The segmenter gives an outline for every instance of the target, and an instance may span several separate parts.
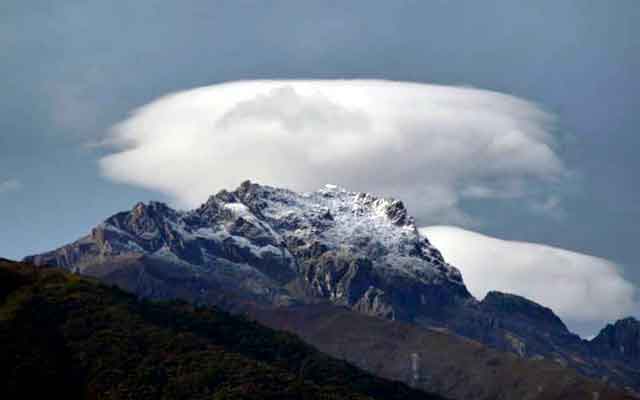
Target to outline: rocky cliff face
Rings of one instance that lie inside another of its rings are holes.
[[[463,284],[459,271],[445,262],[440,253],[419,233],[401,201],[377,198],[369,194],[351,192],[329,185],[315,193],[299,193],[245,182],[235,192],[221,191],[196,210],[184,212],[174,210],[162,203],[137,204],[131,211],[116,214],[94,228],[90,234],[74,243],[51,252],[26,258],[30,262],[59,266],[82,273],[99,263],[127,255],[140,255],[182,265],[193,271],[216,276],[233,292],[266,298],[275,303],[297,300],[319,299],[350,307],[370,315],[411,320],[417,315],[435,315],[444,307],[473,300]]]
[[[619,320],[613,324],[608,324],[591,342],[596,352],[603,357],[618,358],[626,361],[630,363],[638,364],[640,361],[640,321],[632,317]]]
[[[459,271],[445,261],[439,251],[420,234],[402,202],[349,191],[330,185],[314,192],[303,193],[246,182],[233,191],[220,191],[195,210],[177,211],[162,203],[136,204],[132,210],[113,215],[77,241],[53,251],[25,258],[34,264],[58,266],[114,283],[143,297],[162,298],[181,297],[197,303],[230,305],[245,302],[271,306],[301,305],[322,302],[347,307],[363,314],[451,331],[524,358],[544,358],[580,369],[585,374],[601,377],[608,368],[598,363],[589,344],[572,334],[551,310],[518,296],[492,292],[482,301],[475,300],[466,289]],[[599,341],[598,352],[621,345],[637,359],[637,349],[626,335],[615,333]],[[623,373],[615,379],[629,383]]]

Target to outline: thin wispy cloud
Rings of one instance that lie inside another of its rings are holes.
[[[173,196],[180,205],[194,207],[218,189],[235,187],[245,179],[301,190],[313,190],[326,183],[336,183],[354,190],[370,191],[405,199],[425,222],[473,224],[474,220],[460,205],[462,199],[515,199],[540,197],[541,188],[561,182],[567,175],[567,169],[554,149],[554,117],[530,102],[505,94],[472,88],[385,81],[358,80],[294,81],[246,81],[210,86],[168,95],[134,111],[131,117],[115,126],[107,140],[118,148],[99,161],[104,175],[116,181],[157,190]]]
[[[8,180],[0,181],[0,194],[17,191],[21,189],[23,185],[22,184],[19,180],[15,179],[6,179]]]
[[[635,298],[636,288],[622,276],[620,267],[608,260],[555,247],[531,243],[503,240],[451,226],[422,227],[421,232],[441,251],[446,259],[461,270],[466,284],[475,297],[482,299],[488,291],[495,290],[521,295],[553,309],[570,327],[587,336],[594,333],[586,328],[599,329],[606,323],[635,313],[637,309]]]
[[[534,200],[530,202],[530,208],[532,212],[541,215],[552,217],[556,219],[563,219],[566,215],[566,210],[562,206],[561,198],[555,195],[551,195],[546,198],[541,200]]]

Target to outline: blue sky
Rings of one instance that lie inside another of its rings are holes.
[[[557,117],[558,155],[575,176],[567,185],[553,189],[562,207],[561,215],[546,215],[525,210],[520,201],[468,200],[461,207],[481,222],[474,229],[499,238],[543,243],[609,259],[623,267],[625,275],[638,285],[640,278],[635,246],[640,233],[640,190],[637,177],[640,116],[640,9],[634,1],[600,2],[576,1],[408,2],[302,2],[192,1],[171,3],[156,1],[116,2],[25,2],[8,0],[0,6],[0,156],[0,256],[16,258],[49,249],[79,237],[104,218],[141,200],[169,200],[166,194],[117,183],[103,177],[97,162],[108,151],[99,144],[114,124],[126,118],[132,110],[170,92],[239,79],[375,78],[467,86],[501,92],[532,101]]]

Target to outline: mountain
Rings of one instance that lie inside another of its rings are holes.
[[[19,398],[120,399],[394,399],[437,400],[441,397],[416,390],[399,383],[379,378],[319,352],[292,335],[272,330],[250,321],[210,308],[195,307],[184,302],[154,303],[143,301],[118,289],[56,269],[39,269],[27,265],[0,259],[0,399]]]
[[[440,253],[422,237],[400,201],[380,199],[368,194],[350,192],[329,186],[317,192],[301,194],[245,182],[234,192],[221,191],[196,210],[185,212],[176,211],[161,203],[137,204],[131,211],[116,214],[92,230],[91,234],[70,245],[48,253],[26,258],[30,262],[67,268],[77,272],[91,274],[98,264],[111,261],[115,257],[144,255],[148,258],[181,265],[198,275],[205,275],[223,286],[231,294],[281,305],[308,299],[326,299],[336,304],[347,305],[364,313],[394,319],[412,320],[419,316],[436,317],[444,308],[473,300],[463,283],[458,270],[444,262]]]
[[[307,306],[282,307],[273,309],[256,309],[245,306],[243,313],[271,327],[293,332],[322,351],[333,354],[377,375],[385,378],[404,381],[414,387],[432,391],[451,399],[585,399],[600,398],[623,399],[632,397],[612,388],[606,382],[587,378],[570,368],[565,367],[552,360],[535,360],[524,358],[512,353],[495,350],[474,341],[434,329],[424,329],[413,324],[370,317],[345,308],[322,304]]]
[[[629,317],[618,321],[613,324],[608,324],[592,341],[593,346],[601,356],[606,357],[621,359],[631,364],[636,363],[640,360],[640,321],[632,317]]]
[[[347,308],[363,315],[408,323],[465,337],[525,359],[542,359],[575,369],[586,376],[605,379],[613,385],[640,390],[640,361],[628,362],[617,356],[603,356],[604,348],[582,340],[570,331],[551,310],[519,296],[496,292],[489,293],[482,301],[473,298],[465,286],[460,272],[445,261],[439,251],[419,232],[401,201],[355,192],[329,185],[315,192],[303,193],[251,183],[246,181],[233,191],[220,191],[195,210],[177,211],[162,203],[137,204],[131,210],[111,216],[78,241],[49,252],[28,257],[24,260],[35,264],[61,267],[117,285],[144,298],[159,299],[181,298],[196,304],[213,304],[228,309],[249,305],[276,308],[309,307],[320,302]]]

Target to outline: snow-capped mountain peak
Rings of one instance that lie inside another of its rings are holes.
[[[160,202],[138,203],[129,211],[119,213],[109,218],[92,230],[91,234],[68,246],[32,258],[39,263],[47,263],[80,270],[96,260],[125,255],[143,255],[185,265],[210,274],[239,290],[276,296],[290,296],[281,290],[283,284],[297,280],[305,291],[317,296],[353,306],[361,302],[370,302],[357,307],[378,308],[371,313],[393,314],[395,310],[393,295],[398,285],[458,287],[455,297],[470,298],[458,270],[445,262],[439,252],[418,231],[402,202],[394,199],[380,198],[368,193],[352,192],[334,185],[326,185],[317,191],[298,193],[290,190],[257,184],[247,181],[233,191],[222,190],[209,198],[202,206],[190,211],[177,211]],[[414,302],[426,303],[426,297],[417,293]]]

